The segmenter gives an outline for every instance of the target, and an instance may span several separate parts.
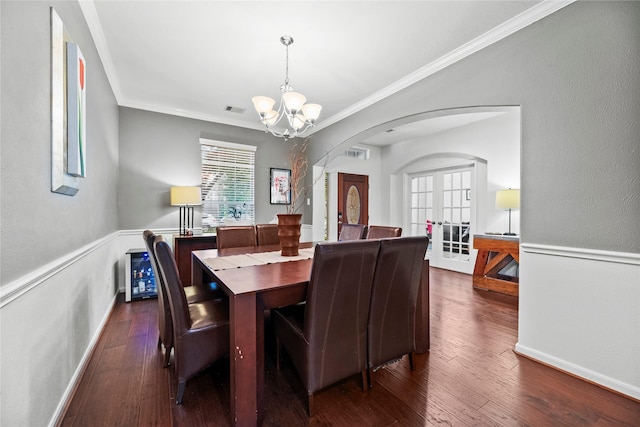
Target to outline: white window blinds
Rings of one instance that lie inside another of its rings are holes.
[[[203,201],[202,210],[204,231],[214,231],[215,227],[221,223],[228,224],[237,221],[254,222],[254,207],[255,155],[256,147],[252,146],[205,139],[201,139],[202,179],[202,193]]]

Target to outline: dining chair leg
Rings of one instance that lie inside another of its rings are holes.
[[[171,347],[165,347],[165,352],[163,360],[163,367],[167,368],[170,364],[170,357],[172,349]]]
[[[186,384],[186,380],[181,381],[183,382],[179,382],[178,386],[178,390],[176,400],[176,404],[180,405],[183,401],[183,398]]]
[[[409,356],[410,369],[413,371],[415,370],[414,359],[414,353],[410,351]]]
[[[367,371],[367,378],[368,388],[370,388],[371,389],[373,384],[372,383],[372,374],[373,370],[370,368],[368,368]]]
[[[315,411],[314,398],[313,394],[309,394],[308,397],[307,404],[308,402],[308,413],[309,417],[312,417],[313,416]]]
[[[276,365],[277,371],[280,371],[280,360],[281,354],[280,356],[281,349],[281,345],[280,341],[278,337],[276,337]]]
[[[369,374],[368,369],[365,369],[361,371],[362,383],[362,387],[363,391],[366,391],[369,386],[369,379],[368,381]]]

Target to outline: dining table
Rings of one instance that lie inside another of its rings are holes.
[[[305,302],[313,260],[314,242],[300,243],[300,255],[295,257],[279,257],[280,245],[220,249],[198,250],[192,252],[192,284],[197,286],[214,280],[229,298],[230,345],[230,409],[232,423],[236,426],[260,426],[264,418],[264,310]],[[424,260],[416,314],[416,353],[425,353],[429,348],[429,262]],[[255,264],[249,259],[259,259]]]

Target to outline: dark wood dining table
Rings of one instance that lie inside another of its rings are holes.
[[[260,426],[263,420],[264,378],[264,310],[298,303],[304,301],[313,261],[309,259],[274,263],[221,270],[214,270],[204,261],[213,258],[234,255],[278,251],[279,245],[192,251],[192,282],[195,286],[214,279],[229,298],[230,334],[230,402],[232,422],[237,426]],[[429,313],[428,260],[425,260],[422,272],[422,282],[419,293],[416,328],[416,352],[423,353],[429,349]],[[313,243],[301,243],[301,248],[313,247]]]

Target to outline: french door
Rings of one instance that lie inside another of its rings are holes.
[[[431,171],[410,176],[410,235],[427,235],[430,240],[427,256],[432,266],[470,274],[474,271],[471,254],[471,236],[474,225],[472,220],[475,209],[473,197],[475,192],[473,186],[473,167]]]

